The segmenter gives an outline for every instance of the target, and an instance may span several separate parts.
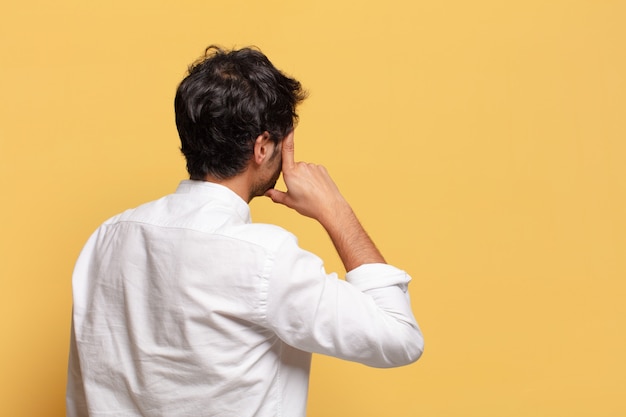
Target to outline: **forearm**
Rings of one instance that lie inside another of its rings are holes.
[[[324,218],[318,219],[329,235],[343,263],[345,268],[348,272],[364,264],[379,263],[386,263],[384,258],[362,226],[349,204],[345,200],[336,205],[335,209]]]

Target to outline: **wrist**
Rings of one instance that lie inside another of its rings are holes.
[[[344,228],[347,225],[351,224],[356,220],[356,216],[348,202],[342,198],[334,202],[325,206],[325,210],[321,213],[317,220],[327,231]]]

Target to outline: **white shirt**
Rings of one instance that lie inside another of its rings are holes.
[[[330,355],[376,367],[390,367],[408,364],[418,359],[423,349],[423,338],[411,310],[407,288],[410,278],[405,272],[386,264],[366,264],[348,273],[345,281],[325,272],[321,259],[299,247],[294,236],[278,226],[251,223],[248,204],[228,188],[208,182],[183,181],[175,193],[125,212],[105,222],[89,239],[77,262],[73,277],[73,318],[67,392],[67,416],[237,416],[275,416],[296,417],[305,416],[311,352]]]

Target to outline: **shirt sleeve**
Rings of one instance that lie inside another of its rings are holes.
[[[405,365],[417,361],[423,350],[423,336],[411,310],[408,288],[410,278],[406,272],[387,264],[365,264],[349,272],[344,282],[334,273],[326,273],[321,258],[298,247],[294,237],[286,240],[276,253],[268,280],[267,305],[267,318],[269,326],[286,343],[301,350],[333,356],[375,367],[392,367]]]

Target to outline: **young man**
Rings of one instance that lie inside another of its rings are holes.
[[[417,361],[423,349],[423,338],[411,311],[407,288],[410,278],[403,270],[387,265],[323,166],[294,161],[294,125],[297,105],[306,97],[299,82],[279,72],[260,51],[248,48],[229,51],[210,46],[204,58],[194,64],[178,88],[175,100],[176,121],[191,180],[182,181],[175,193],[117,215],[103,224],[90,238],[77,261],[73,277],[74,303],[67,394],[67,416],[281,416],[296,417],[305,415],[311,352],[320,353],[376,367],[394,367]],[[264,195],[318,221],[328,232],[348,272],[345,281],[325,272],[320,258],[298,247],[295,236],[277,226],[251,223],[248,203],[252,198]],[[281,170],[287,189],[284,193],[273,188]]]

